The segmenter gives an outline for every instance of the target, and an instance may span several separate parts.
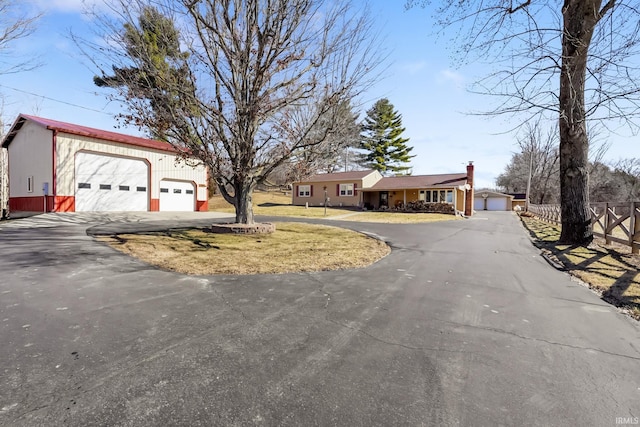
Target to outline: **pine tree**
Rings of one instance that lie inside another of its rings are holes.
[[[409,161],[416,155],[409,155],[413,148],[406,145],[408,138],[402,138],[401,134],[406,130],[402,126],[401,116],[387,99],[379,99],[367,112],[362,127],[360,148],[365,151],[362,162],[367,166],[376,170],[383,174],[390,172],[395,173],[402,173],[410,170]]]

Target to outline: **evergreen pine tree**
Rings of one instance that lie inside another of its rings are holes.
[[[413,148],[406,145],[409,139],[400,137],[403,131],[401,116],[387,99],[379,99],[367,112],[362,127],[360,148],[365,151],[363,158],[363,162],[366,166],[376,170],[383,174],[390,173],[405,173],[410,170],[409,161],[416,155],[409,155]]]

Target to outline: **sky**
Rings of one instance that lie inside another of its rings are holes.
[[[374,27],[380,38],[380,47],[387,55],[382,79],[361,96],[361,117],[379,98],[387,98],[402,116],[402,124],[406,129],[403,136],[407,137],[415,155],[411,164],[414,175],[465,172],[468,161],[475,162],[475,188],[495,188],[495,178],[504,170],[516,148],[516,134],[510,131],[518,124],[513,118],[480,116],[469,113],[485,111],[490,100],[469,92],[470,85],[488,72],[484,65],[472,63],[456,69],[446,38],[435,35],[430,11],[419,8],[405,10],[403,0],[373,0],[370,4]],[[0,93],[3,97],[2,116],[6,129],[20,113],[29,114],[96,128],[136,135],[142,134],[135,128],[119,128],[114,116],[123,110],[119,104],[107,100],[107,91],[95,87],[92,80],[96,73],[69,38],[69,31],[79,34],[89,34],[92,25],[82,14],[83,3],[96,3],[100,0],[15,0],[27,11],[37,10],[43,13],[36,33],[13,44],[16,60],[31,59],[42,65],[30,71],[0,75]],[[612,134],[603,136],[610,145],[604,160],[640,157],[640,147],[637,136]]]

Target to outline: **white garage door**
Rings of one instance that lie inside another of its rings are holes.
[[[195,211],[196,198],[195,189],[195,185],[191,182],[164,180],[160,180],[160,211]]]
[[[478,211],[483,210],[484,210],[484,199],[480,198],[474,198],[474,210]]]
[[[148,164],[142,160],[123,158],[97,154],[80,152],[76,154],[75,165],[75,211],[148,211]]]
[[[494,211],[506,211],[507,209],[507,199],[503,197],[495,197],[491,198],[491,197],[487,199],[487,210]]]

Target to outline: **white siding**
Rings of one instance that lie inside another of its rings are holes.
[[[43,183],[49,183],[49,194],[53,195],[53,177],[52,140],[53,132],[37,124],[26,121],[11,143],[8,148],[9,162],[9,192],[11,197],[24,197],[43,196]],[[33,177],[33,192],[28,191],[28,177]]]
[[[139,160],[81,152],[76,154],[76,172],[75,211],[147,211],[149,207],[148,186],[148,164],[143,160]]]
[[[168,152],[123,144],[82,136],[60,133],[57,138],[56,151],[57,158],[58,194],[72,196],[75,192],[74,172],[75,154],[80,151],[103,153],[129,158],[146,159],[150,165],[150,175],[151,198],[159,199],[160,180],[165,179],[192,181],[199,185],[207,185],[206,168],[202,165],[195,167],[185,165],[182,161],[176,164],[176,156]],[[206,189],[197,192],[198,200],[206,201],[207,193]]]

